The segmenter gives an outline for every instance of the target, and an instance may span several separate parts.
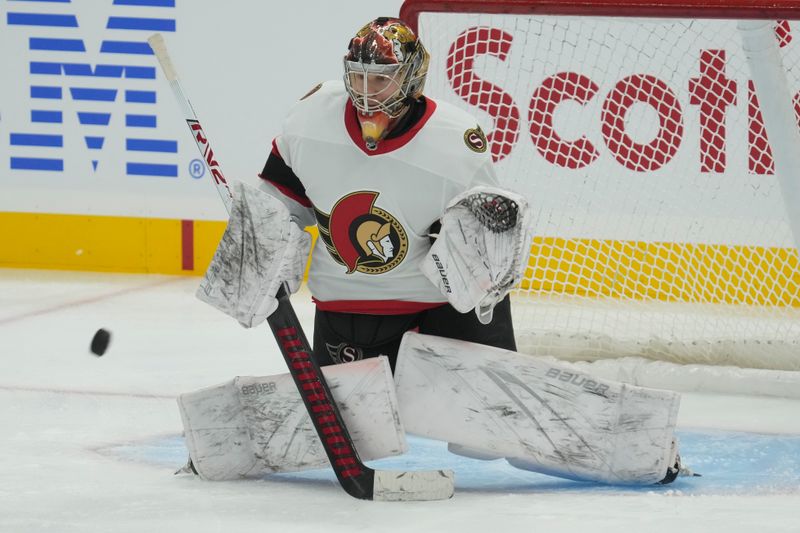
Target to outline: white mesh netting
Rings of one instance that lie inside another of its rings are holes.
[[[800,369],[800,278],[798,256],[780,182],[774,170],[775,142],[792,143],[797,132],[774,132],[768,143],[756,86],[747,63],[736,22],[727,20],[647,19],[448,13],[421,13],[417,30],[432,57],[425,93],[471,112],[487,134],[501,183],[526,195],[534,206],[535,236],[527,274],[515,297],[515,323],[521,352],[556,354],[567,359],[589,359],[635,355],[680,362],[696,362],[768,368]],[[785,73],[784,83],[795,100],[781,109],[800,114],[800,23],[774,21],[774,34]],[[800,144],[787,149],[800,153]]]

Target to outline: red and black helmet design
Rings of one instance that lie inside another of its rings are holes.
[[[391,116],[396,116],[402,109],[408,98],[418,98],[422,95],[429,62],[429,55],[412,30],[398,18],[381,17],[370,22],[361,28],[349,43],[348,52],[344,59],[345,71],[345,83],[354,105],[363,112],[383,111]],[[365,85],[361,83],[369,75],[380,76],[392,82],[393,88],[389,98],[374,98]]]

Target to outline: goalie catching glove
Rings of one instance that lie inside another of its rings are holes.
[[[491,321],[493,309],[520,280],[526,266],[531,244],[529,207],[526,199],[520,195],[494,187],[474,187],[456,197],[448,204],[442,217],[439,234],[420,267],[425,276],[438,288],[456,310],[465,314],[474,308],[479,320],[485,324]]]
[[[197,292],[198,298],[236,319],[245,327],[253,327],[267,318],[279,306],[275,296],[282,283],[286,283],[291,294],[296,292],[301,284],[311,244],[311,236],[292,221],[288,208],[278,199],[256,188],[237,182],[234,186],[234,200],[228,225],[211,263]]]

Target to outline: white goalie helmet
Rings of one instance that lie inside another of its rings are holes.
[[[414,33],[404,22],[395,18],[381,17],[365,25],[349,43],[348,52],[344,59],[344,82],[351,99],[357,110],[363,113],[372,113],[379,111],[393,118],[401,114],[409,99],[416,99],[422,95],[429,62],[429,55]]]

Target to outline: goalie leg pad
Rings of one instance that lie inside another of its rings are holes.
[[[181,395],[178,400],[187,445],[194,467],[202,478],[209,480],[227,480],[279,472],[290,472],[323,467],[328,464],[326,455],[291,376],[287,374],[267,377],[238,377],[224,384]],[[407,450],[404,430],[400,422],[391,371],[385,356],[356,362],[322,368],[323,372],[360,456],[364,461],[402,454]]]
[[[409,332],[403,337],[395,373],[398,399],[405,427],[411,433],[453,443],[452,450],[466,455],[510,458],[512,463],[530,470],[566,478],[618,484],[653,484],[663,479],[673,457],[673,436],[679,405],[679,395],[673,392],[649,389],[596,378],[552,357],[537,357],[466,342]]]
[[[274,297],[282,283],[286,282],[291,292],[295,292],[301,283],[311,244],[311,236],[290,220],[289,210],[280,200],[257,188],[236,181],[234,185],[235,198],[227,228],[196,294],[198,298],[236,319],[245,327],[252,327],[260,323],[277,308],[277,301]]]

